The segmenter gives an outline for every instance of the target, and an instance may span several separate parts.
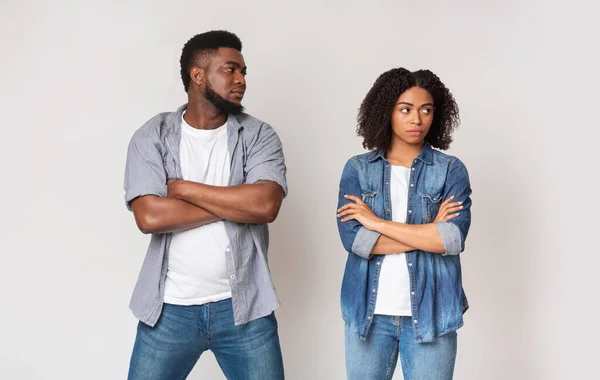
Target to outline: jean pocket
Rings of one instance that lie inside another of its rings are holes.
[[[367,191],[362,192],[361,197],[363,202],[369,206],[369,208],[373,209],[373,206],[375,198],[378,192],[370,190],[365,190]]]
[[[423,218],[425,223],[429,223],[433,221],[437,215],[437,213],[441,204],[442,198],[442,193],[436,194],[425,194],[421,193],[422,211]]]

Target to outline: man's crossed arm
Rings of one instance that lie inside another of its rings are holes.
[[[164,198],[154,195],[141,196],[133,200],[131,204],[138,228],[144,233],[151,233],[156,234],[181,231],[194,228],[217,221],[226,220],[241,223],[261,224],[273,222],[277,216],[284,196],[283,189],[277,183],[270,181],[257,181],[256,183],[222,187],[218,186],[212,186],[185,180],[168,180],[168,197]]]

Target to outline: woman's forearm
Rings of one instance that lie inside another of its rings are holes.
[[[394,240],[387,236],[381,235],[372,249],[371,254],[376,255],[382,255],[398,253],[402,253],[414,250],[415,248],[395,240]]]
[[[383,221],[377,225],[375,230],[383,235],[396,241],[420,250],[436,253],[445,253],[445,249],[442,238],[435,224],[433,223],[414,225],[389,221]]]

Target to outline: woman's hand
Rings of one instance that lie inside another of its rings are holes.
[[[454,196],[451,196],[442,203],[439,209],[436,217],[433,222],[434,223],[447,221],[457,217],[461,214],[456,211],[463,209],[462,202],[451,202],[454,198]]]
[[[344,197],[355,203],[350,202],[338,209],[337,218],[343,218],[340,222],[346,222],[354,219],[367,229],[375,231],[381,227],[385,221],[382,219],[376,216],[374,212],[358,197],[350,195],[345,195]]]

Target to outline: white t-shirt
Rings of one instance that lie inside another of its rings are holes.
[[[223,221],[212,223],[193,229],[173,234],[168,254],[168,268],[165,289],[164,301],[171,304],[182,305],[198,305],[222,300],[232,297],[227,274],[225,253],[230,244]],[[180,149],[181,167],[183,179],[214,186],[227,186],[229,181],[231,158],[228,149],[227,124],[213,130],[201,130],[191,127],[182,119]]]
[[[410,281],[407,263],[405,253],[386,254],[383,261],[380,274],[376,304],[375,309],[375,314],[399,316],[411,316]],[[408,203],[408,195],[410,176],[410,168],[399,166],[391,166],[391,179],[390,188],[392,208],[392,220],[396,222],[406,223],[406,218]]]

